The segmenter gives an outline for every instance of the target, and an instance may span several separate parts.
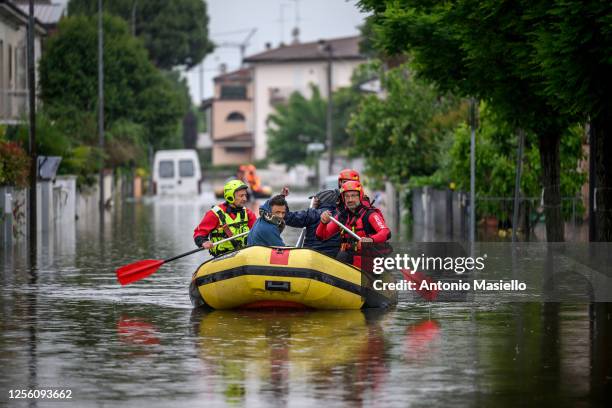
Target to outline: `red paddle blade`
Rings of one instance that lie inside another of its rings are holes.
[[[164,262],[163,260],[143,260],[118,268],[116,271],[117,279],[121,285],[126,285],[145,278],[155,273]]]
[[[432,279],[421,272],[415,271],[413,272],[409,269],[401,269],[402,274],[406,280],[414,282],[416,286],[416,292],[426,300],[433,301],[437,297],[438,291],[437,289],[428,289],[429,284],[433,282]],[[425,287],[421,288],[423,282],[427,282],[426,283]]]

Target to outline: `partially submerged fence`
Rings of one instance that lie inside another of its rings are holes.
[[[412,190],[412,221],[417,239],[425,241],[454,240],[467,240],[469,224],[469,194],[464,192],[448,190],[440,190],[429,187],[420,187]],[[503,239],[511,235],[514,197],[476,197],[475,205],[478,234],[478,240],[486,240],[494,236]],[[520,241],[541,240],[545,239],[540,231],[545,220],[544,211],[544,204],[541,197],[520,197],[518,236]],[[580,196],[574,197],[562,197],[561,202],[563,215],[565,222],[565,235],[567,241],[579,241],[584,240],[581,228],[583,223],[584,205]]]

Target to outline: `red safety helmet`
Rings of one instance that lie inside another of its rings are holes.
[[[341,196],[342,195],[346,192],[351,191],[355,191],[359,192],[359,197],[360,201],[363,200],[364,196],[364,191],[362,186],[360,182],[358,181],[351,180],[343,183],[340,189]]]
[[[343,169],[339,174],[338,178],[338,182],[341,183],[343,179],[344,180],[360,181],[360,176],[358,172],[352,169]]]

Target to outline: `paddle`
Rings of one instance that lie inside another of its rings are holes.
[[[334,218],[335,217],[330,216],[330,220],[343,229],[353,237],[359,241],[361,241],[361,237],[359,236],[354,232],[339,221]]]
[[[121,285],[126,285],[145,278],[153,274],[164,264],[206,249],[207,248],[201,247],[164,260],[150,260],[152,259],[138,261],[128,265],[123,266],[117,269],[116,270],[117,279]],[[247,235],[248,231],[213,243],[213,246],[230,241],[239,237]]]
[[[437,296],[439,290],[435,289],[430,290],[426,287],[421,289],[422,282],[426,282],[428,287],[431,282],[433,282],[432,278],[418,271],[412,271],[409,269],[402,269],[401,272],[406,280],[411,281],[415,283],[415,291],[423,298],[428,301],[433,301]]]
[[[401,272],[406,280],[414,282],[416,286],[416,292],[426,300],[431,301],[435,300],[437,296],[438,291],[436,290],[420,289],[421,285],[424,280],[428,284],[434,281],[432,279],[421,272],[402,269]],[[332,217],[329,219],[334,222],[357,240],[361,241],[361,237],[360,237],[347,227],[339,221]]]

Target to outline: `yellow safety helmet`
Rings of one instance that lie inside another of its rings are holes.
[[[232,180],[226,183],[224,187],[224,197],[227,202],[231,204],[235,201],[235,193],[240,190],[247,189],[249,188],[243,181],[235,179],[237,180]]]

